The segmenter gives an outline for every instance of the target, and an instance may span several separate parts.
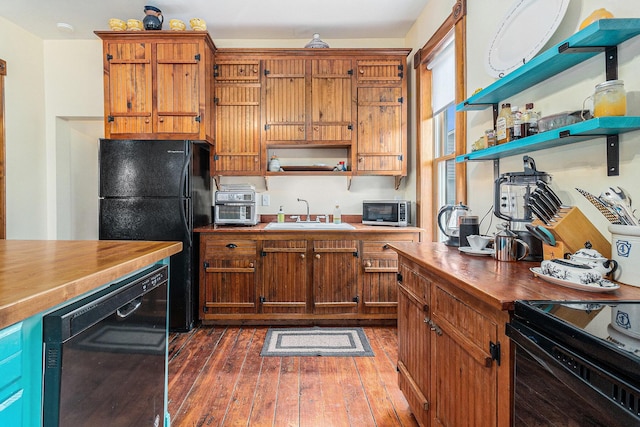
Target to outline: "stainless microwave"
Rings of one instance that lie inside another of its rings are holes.
[[[410,215],[411,207],[411,202],[406,200],[365,200],[363,203],[363,208],[362,223],[366,225],[407,226],[411,224],[411,219]]]

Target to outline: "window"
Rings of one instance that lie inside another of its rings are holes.
[[[456,164],[455,157],[466,150],[466,117],[464,113],[455,113],[455,106],[466,95],[464,76],[465,38],[465,22],[466,2],[458,1],[454,7],[452,13],[420,51],[417,55],[419,62],[413,64],[417,71],[417,108],[418,126],[417,171],[418,225],[427,231],[427,240],[440,240],[436,222],[438,209],[444,205],[466,201],[466,169],[464,163]]]

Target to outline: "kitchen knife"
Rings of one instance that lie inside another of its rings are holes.
[[[539,205],[545,209],[545,212],[553,218],[559,218],[559,215],[557,215],[557,210],[553,203],[549,203],[547,199],[543,196],[541,192],[535,192],[530,195],[532,196]]]
[[[550,218],[549,218],[536,206],[531,203],[530,202],[527,206],[529,207],[536,217],[546,225],[548,225],[550,221]]]
[[[540,198],[549,206],[553,209],[554,213],[556,213],[557,214],[561,207],[556,201],[553,197],[543,190],[543,189],[539,187],[534,190],[534,193],[539,194]]]
[[[542,212],[547,219],[547,223],[551,222],[555,222],[554,217],[554,211],[547,206],[544,202],[540,200],[538,194],[532,193],[529,198],[531,204],[537,208],[538,210]]]
[[[558,196],[548,184],[542,180],[537,180],[536,185],[552,198],[554,199],[557,205],[561,207],[563,205],[561,200]]]
[[[555,238],[552,233],[548,231],[545,227],[537,225],[529,224],[525,224],[525,226],[532,235],[540,240],[544,243],[550,246],[555,246],[556,242]]]

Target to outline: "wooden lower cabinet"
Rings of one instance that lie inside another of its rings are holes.
[[[420,229],[403,229],[331,233],[307,232],[301,237],[300,233],[223,231],[200,232],[200,289],[199,316],[203,323],[312,323],[316,321],[395,321],[397,314],[397,254],[388,248],[386,242],[416,242],[420,240]]]
[[[358,242],[354,240],[321,240],[313,242],[313,313],[318,314],[354,314],[358,312],[359,302],[358,276],[357,272],[358,264]]]
[[[510,390],[510,365],[508,360],[499,360],[505,352],[500,346],[509,346],[504,330],[509,318],[508,312],[494,309],[438,275],[401,256],[400,263],[398,330],[399,350],[398,362],[399,384],[420,426],[509,426],[510,398],[506,391]]]
[[[256,313],[256,281],[255,277],[256,267],[256,241],[239,238],[227,238],[222,240],[202,239],[200,254],[201,259],[200,288],[201,315],[205,316],[210,313],[235,315]]]
[[[262,262],[261,272],[262,276],[259,294],[261,313],[274,314],[278,313],[287,314],[303,314],[307,312],[307,240],[264,240],[261,256]]]

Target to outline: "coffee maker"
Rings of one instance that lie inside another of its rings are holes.
[[[533,221],[532,198],[535,198],[534,191],[538,186],[540,182],[547,184],[551,181],[551,175],[537,170],[534,159],[526,155],[523,158],[523,171],[503,173],[495,182],[494,191],[494,215],[499,218],[508,221],[508,228],[529,246],[529,254],[522,259],[529,261],[541,261],[543,257],[542,242],[531,234],[525,226]]]

